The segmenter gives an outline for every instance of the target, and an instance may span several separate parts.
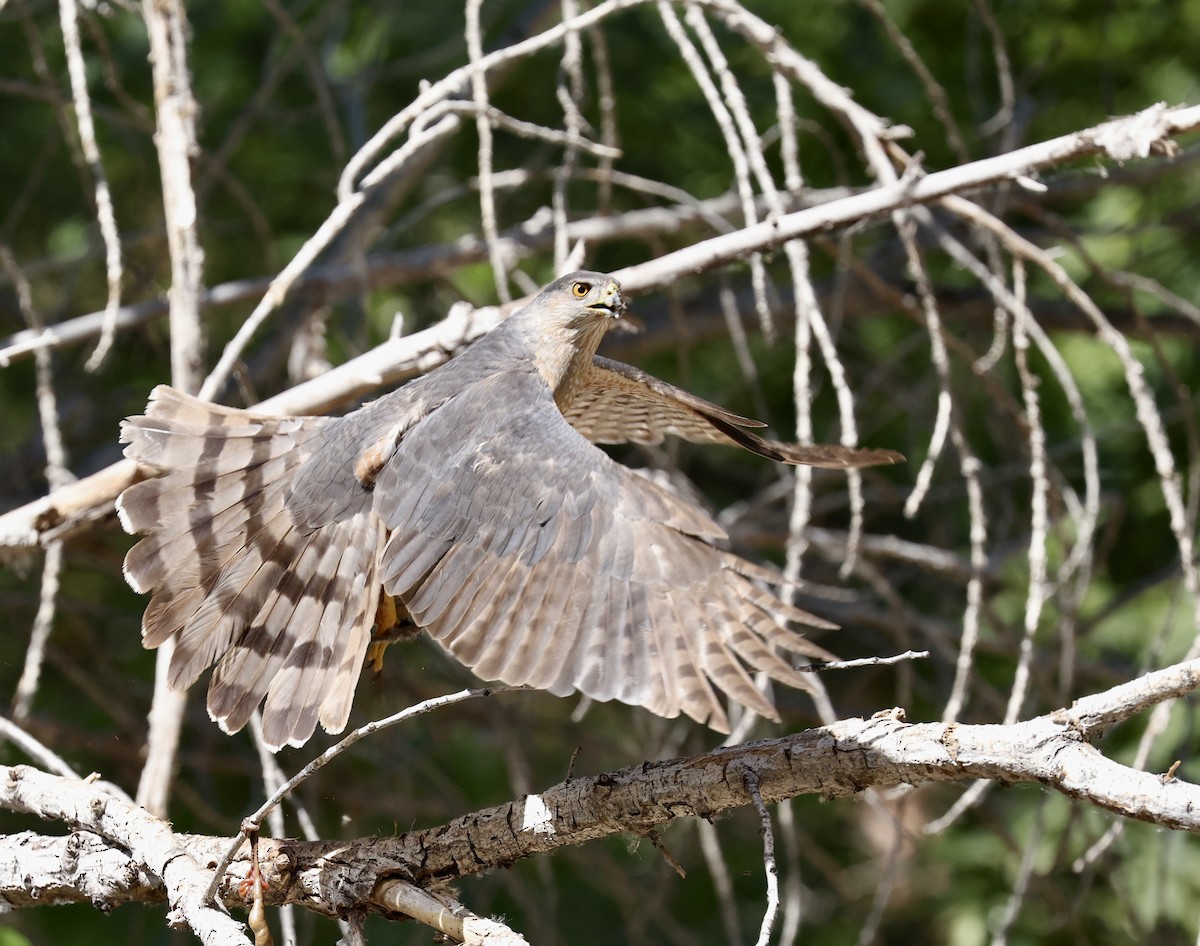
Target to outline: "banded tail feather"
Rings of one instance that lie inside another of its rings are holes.
[[[163,385],[153,391],[145,414],[125,420],[120,434],[128,457],[162,474],[130,486],[118,499],[117,512],[126,531],[144,536],[128,553],[123,570],[132,588],[152,596],[143,618],[142,635],[146,647],[156,647],[173,636],[177,643],[168,674],[171,687],[189,687],[210,665],[217,664],[208,695],[208,713],[228,732],[240,730],[264,698],[263,731],[270,746],[300,745],[310,737],[317,723],[333,733],[345,727],[380,591],[375,569],[379,536],[369,505],[316,529],[296,523],[286,501],[293,479],[315,448],[327,419],[267,416],[210,404]]]

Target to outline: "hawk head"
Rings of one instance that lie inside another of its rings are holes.
[[[560,408],[565,410],[577,393],[604,333],[626,311],[619,284],[612,276],[598,272],[578,271],[562,277],[547,286],[526,306],[505,323],[505,338],[516,339],[552,391]]]
[[[559,278],[541,291],[527,307],[545,319],[574,328],[581,328],[621,317],[626,307],[621,294],[619,282],[610,275],[588,271],[577,271]]]

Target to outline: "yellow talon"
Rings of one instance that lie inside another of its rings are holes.
[[[385,592],[381,592],[372,633],[373,640],[368,649],[366,656],[366,663],[376,675],[382,673],[384,654],[387,648],[396,638],[392,632],[399,625],[400,621],[395,598]]]
[[[366,654],[366,664],[376,676],[382,672],[384,655],[388,647],[390,642],[386,641],[375,641],[370,644]]]

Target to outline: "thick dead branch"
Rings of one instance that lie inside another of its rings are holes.
[[[102,895],[106,889],[119,893],[124,884],[143,885],[147,874],[157,878],[173,913],[169,920],[173,924],[186,924],[204,943],[219,946],[248,943],[242,926],[201,899],[206,881],[203,865],[184,837],[174,834],[169,824],[128,801],[109,794],[87,780],[63,779],[23,765],[0,770],[0,805],[8,810],[35,814],[102,837],[111,845],[129,852],[129,864],[117,873],[89,874],[80,880],[92,900],[106,906],[119,901]],[[62,867],[73,875],[80,851],[71,837],[64,839]],[[41,863],[46,863],[43,846],[28,835],[23,846],[38,854]],[[8,855],[5,860],[10,869],[24,870],[24,859]]]

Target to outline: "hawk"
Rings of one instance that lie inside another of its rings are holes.
[[[186,688],[215,663],[206,701],[210,716],[226,731],[237,732],[262,702],[264,739],[272,748],[305,743],[319,722],[330,733],[343,730],[372,633],[386,632],[392,605],[481,678],[642,706],[667,718],[683,714],[723,732],[730,727],[719,694],[766,717],[779,718],[749,674],[755,670],[802,688],[806,678],[776,651],[826,656],[789,624],[832,625],[785,603],[755,580],[778,581],[778,575],[720,548],[726,534],[704,511],[610,458],[593,443],[657,443],[668,433],[693,441],[735,445],[778,461],[839,468],[896,462],[890,451],[779,444],[759,437],[760,422],[739,416],[633,368],[595,356],[600,338],[625,309],[617,280],[596,272],[576,272],[551,283],[523,308],[447,364],[341,418],[262,415],[203,402],[164,385],[153,390],[145,415],[127,418],[120,434],[128,456],[158,475],[127,488],[116,502],[123,528],[142,537],[126,556],[124,574],[135,592],[152,594],[142,624],[143,643],[151,649],[174,637],[169,684]]]

